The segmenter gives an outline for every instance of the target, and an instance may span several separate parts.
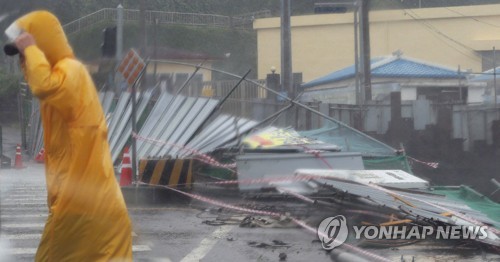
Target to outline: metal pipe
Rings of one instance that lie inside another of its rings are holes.
[[[291,102],[290,104],[276,112],[270,116],[258,123],[250,129],[246,131],[239,134],[240,135],[235,138],[238,138],[245,135],[249,133],[256,128],[264,124],[272,119],[277,117],[290,108],[294,106],[293,105]],[[222,144],[221,143],[221,147],[233,141],[234,140],[230,140],[226,142]]]
[[[198,135],[202,128],[215,113],[220,110],[220,109],[224,103],[229,97],[243,81],[244,81],[251,71],[252,70],[248,70],[244,76],[240,78],[240,79],[235,86],[233,86],[226,96],[221,100],[219,102],[217,105],[208,116],[199,126],[198,128],[193,134],[187,141],[186,144],[187,144],[197,135]]]
[[[122,57],[123,43],[123,17],[124,9],[123,7],[120,3],[117,8],[117,21],[116,48],[116,59],[117,61],[121,61]]]
[[[246,79],[244,80],[250,82],[262,88],[263,88],[272,93],[280,97],[289,102],[302,108],[310,111],[331,121],[343,127],[350,129],[359,134],[375,142],[379,143],[383,145],[391,150],[395,151],[397,150],[376,139],[372,137],[367,135],[362,132],[347,125],[323,113],[309,107],[297,101],[295,101],[290,98],[255,81]],[[209,67],[201,66],[197,66],[204,69],[225,74],[229,76],[240,78],[241,76],[234,74],[221,70]],[[181,62],[165,60],[150,60],[150,62],[166,63],[173,64],[189,66],[196,66],[192,64]]]
[[[188,64],[191,66],[194,66],[195,68],[194,72],[193,72],[178,90],[173,94],[173,98],[169,100],[169,101],[166,107],[165,106],[165,111],[168,111],[176,99],[175,99],[184,89],[194,77],[196,74],[200,69],[202,65],[205,61],[203,61],[203,62],[197,65]],[[144,149],[145,153],[147,153],[151,151],[151,146],[148,151],[148,148]],[[151,62],[158,63],[159,61],[157,60],[147,60]],[[142,146],[141,149],[143,148]]]
[[[496,50],[494,46],[493,48],[493,67],[494,85],[493,90],[494,102],[494,106],[496,109],[497,105],[497,92],[496,87],[497,89],[496,80]]]
[[[18,110],[18,114],[21,131],[21,135],[22,143],[21,148],[25,149],[25,142],[23,133],[24,125],[23,108],[22,110],[23,104],[23,100],[22,91],[22,87],[17,94]]]
[[[157,47],[158,29],[158,25],[159,21],[158,18],[154,17],[154,44],[153,57],[156,58],[157,56],[157,51],[158,47]],[[155,83],[157,80],[157,63],[154,63],[154,72],[153,74]]]
[[[250,129],[246,131],[239,134],[236,138],[246,135],[256,128],[261,126],[267,122],[278,117],[284,112],[290,108],[293,107],[294,104],[293,103],[289,103],[288,105],[271,115],[266,118],[258,123]],[[231,140],[221,145],[222,146],[223,146],[233,141]],[[302,93],[298,95],[297,98],[301,96],[302,94]]]
[[[175,96],[179,95],[183,90],[189,83],[199,70],[199,69],[203,68],[202,66],[206,60],[196,65],[189,64],[190,66],[194,66],[196,68],[195,70],[188,78],[178,90],[176,91]],[[156,63],[160,62],[160,60],[149,60],[152,62]]]
[[[496,192],[500,190],[500,184],[496,179],[492,178],[491,181],[497,188],[497,189],[493,191],[490,195],[490,197],[494,195]]]
[[[369,18],[369,0],[361,0],[360,11],[360,20],[361,26],[360,31],[361,35],[360,40],[362,65],[361,66],[363,74],[363,85],[362,89],[364,92],[364,99],[363,103],[365,103],[372,100],[371,73],[370,35]]]
[[[461,76],[461,69],[459,64],[458,69],[458,77],[459,77],[458,79],[459,83],[458,81],[459,89],[459,97],[460,103],[463,103],[462,91]]]
[[[132,142],[131,140],[132,146],[131,156],[132,166],[133,178],[134,182],[136,182],[136,186],[137,188],[139,183],[137,183],[139,181],[137,169],[137,148],[135,136],[134,138],[133,135],[137,133],[137,116],[136,93],[136,88],[137,84],[143,76],[146,71],[148,65],[147,61],[144,67],[139,74],[137,78],[134,82],[131,88],[131,92],[132,114],[131,119],[132,123]]]
[[[292,73],[292,64],[291,41],[291,17],[291,0],[281,0],[281,73],[282,85],[287,92],[293,97],[295,92],[294,87]]]
[[[246,78],[251,71],[252,70],[248,70],[243,77],[241,77],[239,81],[237,83],[220,102],[220,103],[217,105],[216,110],[220,109],[220,108],[222,105],[228,98],[236,89]]]
[[[355,68],[355,76],[356,98],[356,102],[357,106],[362,104],[362,99],[360,87],[359,70],[359,56],[358,29],[358,21],[359,5],[358,0],[355,0],[354,3],[354,13],[353,11],[354,17],[354,52],[355,64],[354,62]]]

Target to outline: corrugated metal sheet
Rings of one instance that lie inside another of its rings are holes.
[[[232,117],[233,116],[225,115],[220,115],[205,128],[200,132],[200,134],[191,140],[188,145],[189,148],[200,148],[200,144],[201,144],[211,136],[216,136],[218,131],[224,123],[228,123]],[[189,152],[185,152],[180,155],[189,155]]]
[[[158,135],[151,138],[170,144],[175,144],[176,141],[170,141],[169,139],[172,134],[177,128],[182,121],[187,121],[186,117],[187,117],[189,113],[195,105],[197,99],[192,97],[187,97],[184,102],[179,108],[173,107],[169,111],[172,116],[169,121],[164,123],[164,128],[159,129]],[[161,149],[165,145],[151,145],[149,149],[146,153],[146,157],[162,157],[159,154]]]
[[[178,110],[184,103],[186,97],[181,96],[177,96],[167,103],[165,104],[161,104],[157,107],[154,108],[151,114],[156,115],[160,115],[155,123],[149,123],[152,127],[147,127],[143,126],[139,133],[141,136],[153,139],[159,139],[163,130],[169,125],[171,120],[174,116]],[[147,157],[152,148],[158,146],[147,142],[139,140],[137,143],[137,157],[138,159]],[[149,135],[146,135],[143,129],[150,129]]]
[[[166,92],[164,92],[159,97],[139,132],[139,135],[143,137],[150,137],[154,130],[159,124],[161,118],[165,116],[165,112],[164,112],[173,98],[173,96]],[[137,141],[138,152],[145,147],[144,141]]]
[[[108,122],[108,139],[112,137],[117,124],[118,124],[120,119],[123,114],[130,99],[130,93],[128,92],[123,92],[119,98],[116,106],[113,113],[112,113],[110,118]]]
[[[177,157],[181,155],[186,156],[190,154],[185,148],[187,141],[194,133],[205,121],[216,107],[219,102],[213,99],[201,97],[186,97],[178,95],[172,100],[168,98],[160,98],[161,103],[157,102],[148,119],[139,132],[140,136],[161,141],[162,143],[153,144],[143,141],[138,141],[138,158],[155,157],[164,157],[168,155]]]
[[[120,138],[126,125],[130,122],[130,120],[132,112],[132,106],[130,101],[129,100],[122,112],[114,112],[111,121],[114,121],[115,124],[110,126],[108,129],[109,136],[108,139],[110,146],[111,150],[113,147]],[[137,100],[139,100],[139,98],[140,94],[138,92],[136,95]]]
[[[210,99],[206,99],[202,98],[197,101],[200,106],[198,110],[195,106],[188,116],[187,120],[182,123],[177,127],[176,133],[172,134],[170,139],[176,141],[176,144],[185,145],[188,141],[188,140],[194,133],[203,123],[206,118],[207,118],[217,105],[218,101]],[[168,155],[177,156],[181,153],[186,151],[180,148],[176,147],[165,147],[160,151],[160,155]]]
[[[105,92],[98,92],[98,95],[100,103],[103,104],[105,95]]]
[[[121,131],[120,135],[114,137],[110,142],[110,146],[112,157],[113,163],[117,160],[122,152],[123,149],[130,137],[132,133],[131,110],[131,105],[130,103],[128,108],[127,106],[127,111],[130,111],[126,118],[122,119],[122,121],[118,127]],[[154,88],[143,93],[138,103],[136,117],[137,115],[137,119],[140,119],[146,107],[150,101],[152,95],[155,90]]]
[[[202,153],[207,153],[212,151],[223,145],[236,139],[243,133],[248,131],[256,126],[258,122],[252,120],[226,115],[220,115],[215,119],[194,138],[187,146],[189,148],[196,148],[196,150]],[[180,156],[189,156],[188,151]]]
[[[107,93],[106,91],[102,102],[102,100],[101,99],[101,103],[105,116],[107,116],[108,115],[111,109],[115,95],[115,93],[111,91],[108,91]]]
[[[204,98],[198,98],[194,100],[193,104],[183,118],[181,118],[179,122],[173,120],[173,125],[168,127],[170,128],[166,131],[172,131],[170,132],[165,132],[161,140],[164,141],[168,141],[173,144],[178,145],[174,146],[164,145],[161,149],[156,152],[156,156],[162,156],[171,155],[175,156],[175,154],[170,154],[173,148],[175,153],[179,153],[179,151],[183,149],[178,146],[182,146],[183,146],[186,141],[198,128],[208,116],[216,106],[218,102],[215,100],[211,100]],[[188,126],[192,128],[192,130],[187,130]],[[187,134],[190,135],[186,137],[182,134]]]
[[[30,144],[29,150],[31,155],[34,156],[39,152],[43,146],[43,127],[40,115],[40,103],[37,98],[33,97],[32,102],[32,108],[31,117],[29,121],[29,146]]]

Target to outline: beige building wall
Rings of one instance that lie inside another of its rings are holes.
[[[371,57],[387,56],[400,49],[406,56],[454,68],[460,66],[462,70],[482,71],[482,57],[479,51],[491,51],[494,45],[500,50],[500,4],[475,6],[377,11],[370,12],[371,46]],[[292,66],[294,72],[302,72],[304,83],[350,65],[354,64],[354,45],[353,12],[343,14],[330,14],[299,16],[291,17],[292,45]],[[258,77],[263,80],[270,71],[271,65],[276,67],[276,73],[280,73],[280,17],[255,20],[254,27],[257,33],[258,63]]]

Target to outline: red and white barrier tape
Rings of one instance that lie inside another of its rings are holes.
[[[207,164],[214,166],[228,169],[237,167],[235,163],[229,164],[222,164],[211,157],[196,150],[188,148],[187,147],[140,136],[135,133],[132,134],[134,138],[155,144],[166,145],[176,147],[194,154],[199,157],[199,160]],[[464,220],[476,225],[485,225],[482,223],[474,219],[439,205],[431,203],[427,201],[403,195],[373,184],[368,185],[372,187],[385,192],[421,202],[450,213]],[[296,177],[267,178],[251,180],[231,181],[223,181],[213,182],[213,184],[257,184],[273,182],[292,181],[304,181],[312,178],[312,176],[294,176]],[[330,169],[333,169],[329,163],[321,155],[321,151],[313,150],[303,146],[306,150],[304,151],[313,155],[324,162]],[[407,156],[411,160],[428,166],[434,168],[438,168],[439,163],[433,162],[426,162]],[[500,234],[500,231],[494,228],[489,228],[494,234]],[[165,186],[167,188],[177,191],[182,192],[182,191],[170,188]],[[221,202],[219,205],[225,204]],[[300,195],[300,196],[305,198],[304,196]],[[305,199],[304,199],[302,200],[310,201]],[[184,192],[182,193],[189,194]]]
[[[213,158],[194,149],[189,148],[185,146],[167,142],[141,136],[136,133],[131,134],[135,139],[144,141],[152,144],[159,145],[165,145],[177,148],[190,153],[194,155],[197,159],[207,164],[217,167],[228,169],[232,169],[236,167],[236,163],[227,164],[223,164],[219,162]]]
[[[199,195],[185,192],[171,187],[160,185],[155,185],[158,187],[162,187],[189,197],[207,203],[226,208],[247,213],[251,213],[255,214],[271,216],[276,217],[282,217],[286,215],[280,213],[240,207],[236,206],[212,199]],[[385,261],[391,261],[376,254],[367,251],[346,243],[343,243],[342,247],[363,255],[376,261]],[[317,230],[311,227],[304,222],[294,217],[286,216],[290,218],[293,222],[305,229],[317,235]],[[319,232],[325,238],[329,239],[330,237],[323,233]],[[141,184],[150,185],[142,182],[138,182]]]
[[[425,165],[434,169],[437,169],[439,167],[439,163],[437,162],[427,162],[421,161],[412,157],[408,156],[406,157],[412,161]]]
[[[314,156],[322,161],[329,169],[333,169],[333,168],[324,157],[321,156],[321,152],[322,153],[325,151],[316,150],[309,148],[308,147],[304,145],[299,145],[303,148],[305,153],[308,153]]]

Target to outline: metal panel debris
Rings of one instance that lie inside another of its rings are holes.
[[[395,188],[417,188],[424,189],[428,188],[429,184],[428,182],[415,176],[401,170],[343,170],[337,169],[333,170],[327,169],[300,169],[295,172],[296,175],[329,177],[353,181],[365,184],[374,183],[378,185],[394,187]]]
[[[122,129],[121,135],[116,137],[118,138],[110,141],[110,146],[112,157],[113,163],[117,160],[130,137],[132,133],[132,124],[130,118],[130,113],[128,116],[128,120],[123,120],[122,122],[126,121],[126,125]],[[139,102],[139,105],[137,111],[137,116],[140,117],[143,113],[147,106],[150,101],[152,95],[156,89],[145,91]]]
[[[111,109],[111,108],[115,95],[115,93],[111,91],[107,91],[109,92],[105,92],[104,99],[101,103],[102,105],[103,111],[106,117],[109,113]]]
[[[255,127],[259,123],[252,120],[225,115],[220,115],[210,124],[200,132],[200,134],[193,139],[187,146],[189,148],[196,148],[197,151],[201,153],[208,153],[224,145],[229,146],[228,143],[235,140],[243,134]],[[189,155],[189,151],[184,154],[180,156],[185,156]]]
[[[321,159],[312,154],[306,153],[250,153],[243,155],[237,156],[236,161],[238,172],[238,180],[257,179],[267,177],[277,177],[288,176],[294,173],[298,168],[314,168],[323,167],[327,164],[339,169],[364,169],[361,155],[358,153],[325,152],[321,154]],[[240,190],[256,190],[262,187],[262,185],[254,184],[240,184]]]
[[[474,211],[469,207],[461,203],[447,199],[440,196],[420,191],[410,192],[395,190],[389,190],[359,183],[331,179],[317,178],[319,179],[312,179],[322,185],[326,185],[330,186],[336,190],[343,193],[360,197],[365,200],[364,203],[370,203],[382,207],[387,207],[405,214],[413,216],[416,218],[433,221],[439,221],[453,225],[477,225],[480,223],[485,223],[493,226],[495,222],[490,219],[484,214],[478,211]],[[484,239],[477,239],[480,241],[500,247],[499,237],[492,231],[488,231],[488,238]],[[470,209],[471,212],[463,212]]]

